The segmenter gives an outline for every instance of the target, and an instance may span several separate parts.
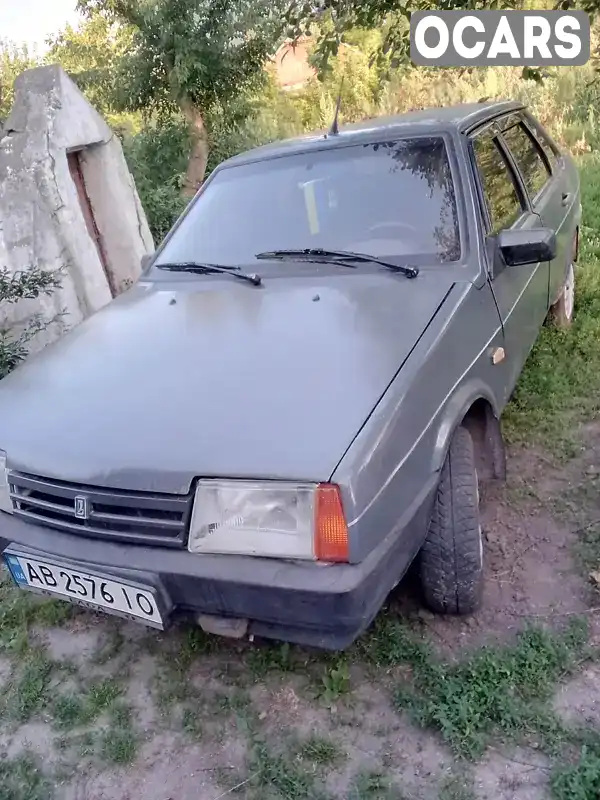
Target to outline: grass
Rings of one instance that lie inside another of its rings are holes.
[[[398,790],[392,786],[389,780],[382,772],[375,770],[367,770],[361,772],[355,776],[351,784],[348,794],[348,800],[403,800],[404,795],[400,795]]]
[[[576,551],[576,553],[583,567],[588,571],[597,573],[600,569],[600,523],[596,523],[587,525],[580,531]]]
[[[51,782],[46,778],[41,770],[41,766],[36,758],[27,752],[18,757],[10,759],[5,757],[0,757],[0,800],[52,800],[54,793]]]
[[[64,729],[73,729],[91,724],[104,712],[109,711],[115,713],[115,705],[121,696],[123,689],[119,682],[111,677],[97,682],[92,682],[87,691],[78,694],[70,693],[56,695],[49,709],[56,727]]]
[[[44,600],[32,593],[15,588],[13,583],[2,566],[2,576],[0,580],[0,652],[12,653],[20,652],[28,647],[28,632],[35,627],[59,627],[72,619],[80,611],[76,607],[62,601]]]
[[[329,738],[319,735],[314,734],[301,744],[298,753],[299,758],[304,761],[307,761],[318,767],[322,767],[331,766],[341,761],[345,756],[344,752],[336,742]]]
[[[187,735],[194,739],[198,740],[202,738],[204,726],[203,716],[199,712],[192,708],[184,708],[182,715],[182,728]]]
[[[503,648],[483,648],[468,660],[452,666],[432,664],[424,673],[416,671],[414,676],[416,692],[411,688],[400,687],[397,694],[397,707],[409,710],[416,721],[423,725],[435,728],[457,754],[471,758],[481,756],[492,736],[519,740],[528,735],[534,737],[555,735],[559,727],[548,706],[558,680],[577,660],[583,643],[577,632],[560,637],[535,628],[522,633],[516,646]]]
[[[597,800],[600,795],[600,748],[589,749],[584,746],[578,759],[574,764],[560,765],[555,769],[551,779],[551,790],[554,800]]]
[[[564,455],[570,455],[573,451],[572,432],[579,423],[597,416],[600,409],[600,311],[600,155],[587,155],[581,160],[583,219],[580,236],[580,252],[576,274],[576,309],[574,322],[570,331],[562,331],[547,327],[543,329],[523,372],[504,419],[506,432],[510,440],[529,443],[535,441]]]
[[[472,787],[472,781],[456,775],[454,775],[445,779],[442,783],[439,789],[439,795],[438,800],[477,800]]]
[[[132,763],[137,754],[138,744],[138,740],[133,730],[130,725],[125,727],[118,725],[113,725],[106,730],[102,735],[101,740],[101,756],[106,762],[118,765],[126,765]]]
[[[21,666],[20,673],[13,685],[9,685],[4,697],[10,716],[20,722],[25,722],[38,713],[48,704],[48,687],[52,676],[54,665],[42,650],[37,650],[30,653],[25,662]]]
[[[52,712],[55,724],[57,728],[72,729],[91,720],[87,712],[86,704],[82,698],[73,694],[57,695],[52,705]]]
[[[557,683],[583,656],[587,636],[584,623],[578,620],[572,622],[568,630],[560,635],[533,627],[521,633],[516,644],[504,647],[485,647],[459,663],[447,663],[436,658],[427,643],[417,637],[407,625],[390,616],[382,615],[377,622],[374,632],[361,646],[364,657],[376,665],[406,664],[410,671],[410,678],[401,682],[396,688],[396,704],[399,710],[408,712],[417,724],[436,730],[458,756],[470,758],[480,757],[492,736],[518,741],[528,735],[545,738],[550,748],[553,738],[559,735],[560,726],[548,706]]]
[[[272,751],[264,741],[259,740],[254,742],[248,762],[248,771],[251,776],[250,786],[259,790],[259,795],[263,791],[269,796],[268,792],[277,792],[276,796],[281,796],[289,800],[317,800],[319,794],[315,786],[314,777],[287,753],[277,753]]]
[[[92,683],[88,691],[88,702],[90,707],[95,715],[108,708],[122,695],[123,688],[119,681],[114,678],[108,678],[101,681]]]

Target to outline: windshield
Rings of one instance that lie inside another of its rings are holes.
[[[360,252],[399,262],[429,263],[454,261],[461,257],[455,193],[445,141],[439,137],[406,139],[389,142],[324,149],[225,168],[217,173],[193,204],[155,263],[195,261],[229,265],[257,264],[256,253],[280,249],[320,248]]]

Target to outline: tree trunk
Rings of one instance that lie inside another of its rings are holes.
[[[189,126],[192,143],[192,147],[185,176],[182,192],[185,197],[193,197],[203,182],[206,171],[209,149],[203,118],[199,110],[189,101],[185,101],[181,107]]]

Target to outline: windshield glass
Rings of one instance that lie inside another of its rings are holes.
[[[256,253],[281,249],[321,248],[359,252],[398,262],[424,263],[453,261],[461,257],[455,193],[446,146],[443,139],[436,137],[406,139],[389,142],[333,148],[274,158],[224,169],[218,172],[193,204],[158,258],[156,264],[187,261],[209,262],[225,265],[257,264]]]

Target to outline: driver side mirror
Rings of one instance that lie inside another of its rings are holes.
[[[145,272],[151,261],[154,256],[154,253],[145,253],[141,258],[141,266],[142,272]]]
[[[497,246],[506,266],[511,267],[515,266],[530,265],[553,260],[556,256],[557,249],[555,232],[551,229],[542,227],[523,230],[505,230],[500,232],[497,238]]]

